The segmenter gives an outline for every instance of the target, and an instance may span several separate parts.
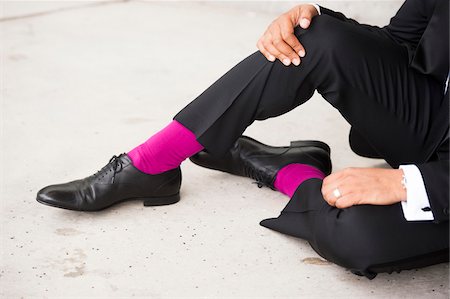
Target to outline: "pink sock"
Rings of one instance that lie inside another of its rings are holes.
[[[274,186],[277,190],[286,195],[292,197],[295,192],[300,184],[306,180],[313,178],[323,179],[326,175],[315,167],[304,164],[294,163],[285,166],[278,171],[275,179]]]
[[[174,120],[166,127],[151,137],[144,143],[135,148],[128,153],[128,155],[132,161],[134,166],[145,173],[152,174],[158,174],[178,167],[184,160],[202,150],[203,146],[198,143],[194,134],[180,123]]]

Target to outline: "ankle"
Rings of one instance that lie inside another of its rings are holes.
[[[304,164],[294,163],[285,166],[278,171],[275,180],[274,185],[277,190],[286,195],[290,197],[294,194],[298,187],[305,181],[312,178],[323,179],[325,176],[323,172],[316,168],[312,166]]]
[[[148,174],[157,174],[177,168],[184,160],[202,150],[203,146],[197,142],[195,134],[189,130],[177,121],[172,121],[169,125],[151,137],[145,142],[132,150],[128,154],[134,166],[141,171]]]

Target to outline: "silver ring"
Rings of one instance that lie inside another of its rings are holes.
[[[339,189],[337,187],[335,190],[334,188],[333,194],[336,198],[340,198],[342,195]]]

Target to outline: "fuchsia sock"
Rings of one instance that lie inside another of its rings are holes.
[[[300,184],[309,179],[313,178],[324,179],[325,176],[323,172],[314,167],[304,164],[294,163],[285,166],[278,171],[275,179],[274,186],[277,190],[286,195],[292,197],[295,192]]]
[[[132,150],[128,154],[135,167],[145,173],[150,174],[158,174],[178,167],[184,160],[202,150],[203,146],[198,143],[194,134],[180,123],[174,120],[166,127],[151,137],[145,142]]]

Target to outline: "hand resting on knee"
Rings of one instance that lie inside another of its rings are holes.
[[[296,6],[273,21],[257,42],[257,46],[260,51],[268,60],[272,62],[278,59],[286,66],[290,65],[291,63],[297,66],[300,64],[301,60],[306,54],[305,49],[294,34],[294,28],[299,25],[304,29],[308,28],[314,16],[318,15],[318,12],[314,5],[308,4],[305,4]]]

